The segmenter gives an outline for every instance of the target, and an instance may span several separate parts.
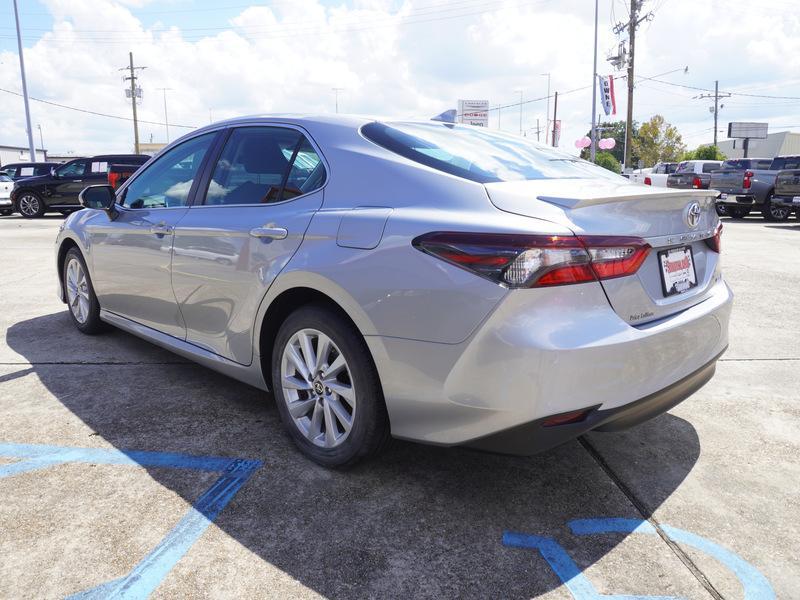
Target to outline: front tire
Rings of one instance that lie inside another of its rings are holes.
[[[770,193],[766,199],[762,210],[762,214],[767,221],[775,222],[786,221],[790,214],[790,209],[782,206],[775,205],[772,201],[774,194]]]
[[[716,212],[718,216],[727,216],[728,214],[727,206],[723,204],[716,204],[715,207]]]
[[[21,194],[17,203],[17,210],[23,217],[28,219],[39,218],[43,216],[45,212],[45,204],[39,195],[33,192],[26,191]]]
[[[101,332],[104,328],[99,316],[100,308],[83,256],[77,248],[71,248],[66,254],[62,268],[62,277],[64,289],[64,293],[72,320],[78,330],[87,335],[94,335]]]
[[[280,415],[294,443],[310,460],[327,467],[348,467],[379,452],[389,440],[389,423],[379,378],[363,337],[341,314],[325,306],[312,304],[301,307],[289,316],[279,329],[273,348],[271,365],[272,387]]]

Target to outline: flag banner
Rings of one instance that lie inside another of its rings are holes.
[[[616,106],[614,92],[613,76],[598,76],[598,80],[600,95],[600,102],[606,116],[612,114],[616,115]]]

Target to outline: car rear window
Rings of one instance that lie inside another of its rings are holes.
[[[702,167],[702,172],[705,173],[709,173],[720,170],[721,168],[722,167],[718,164],[714,163],[705,163]]]
[[[386,123],[374,122],[363,126],[361,132],[369,140],[403,157],[443,172],[480,183],[527,180],[570,178],[606,178],[621,179],[618,175],[579,158],[524,138],[509,134],[456,124],[399,122]]]
[[[772,162],[769,169],[772,170],[779,170],[796,169],[800,168],[800,157],[775,157]]]

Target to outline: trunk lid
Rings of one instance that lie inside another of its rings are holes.
[[[644,239],[652,248],[647,258],[635,275],[601,281],[602,285],[610,303],[619,316],[629,323],[638,325],[665,317],[705,300],[715,280],[719,255],[711,250],[703,240],[712,236],[718,221],[714,208],[714,193],[704,190],[673,190],[602,180],[569,180],[559,179],[490,183],[485,186],[491,201],[499,210],[554,222],[567,227],[578,235],[632,236]],[[682,293],[668,295],[664,288],[660,252],[689,246],[696,276],[696,286]],[[699,221],[695,227],[688,225],[687,214],[690,206],[696,202],[700,209]]]

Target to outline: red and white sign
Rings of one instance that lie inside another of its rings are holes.
[[[614,79],[612,75],[607,76],[598,76],[598,79],[600,91],[600,102],[606,115],[616,115],[616,105],[614,87]]]

